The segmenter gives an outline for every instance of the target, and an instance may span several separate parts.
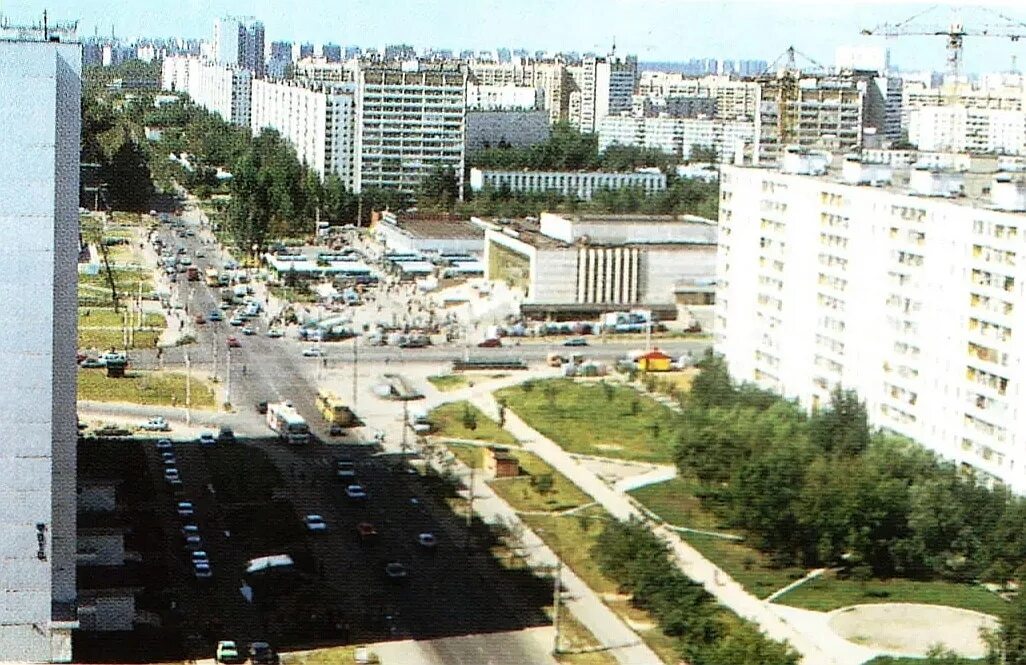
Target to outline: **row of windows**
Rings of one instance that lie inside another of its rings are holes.
[[[895,342],[893,346],[894,352],[899,355],[908,356],[916,359],[920,353],[920,349],[918,346],[904,342]]]
[[[893,205],[891,208],[891,215],[907,221],[921,222],[925,220],[926,214],[926,209],[913,208],[904,206]]]
[[[911,320],[893,316],[887,316],[888,327],[899,334],[908,335],[914,335],[918,334],[918,323]]]
[[[971,342],[969,341],[967,351],[969,355],[985,362],[1007,366],[1010,358],[1008,353],[1000,352],[998,350]]]
[[[838,333],[843,333],[846,328],[845,322],[839,319],[828,316],[824,316],[819,319],[819,327]]]
[[[894,373],[903,378],[910,379],[914,379],[918,378],[919,373],[918,369],[902,364],[893,367],[890,362],[884,361],[883,368],[884,372],[888,374]]]
[[[780,299],[761,293],[759,293],[757,299],[758,304],[771,307],[779,311],[782,310],[782,302]]]
[[[830,206],[843,207],[846,203],[845,198],[840,194],[828,192],[825,191],[820,193],[820,200],[821,204]]]
[[[780,233],[785,233],[786,227],[784,223],[764,218],[762,218],[760,222],[760,228],[764,230],[771,230]]]
[[[917,393],[906,388],[892,384],[885,383],[884,386],[886,394],[892,399],[915,406],[917,400]]]
[[[964,422],[967,428],[983,433],[996,439],[1002,442],[1006,440],[1007,434],[1006,428],[998,426],[970,414],[964,414]]]
[[[972,366],[967,366],[966,375],[966,379],[972,383],[984,386],[994,390],[1000,395],[1006,395],[1009,379],[979,369]]]
[[[1004,275],[981,270],[977,269],[973,269],[971,275],[972,283],[981,286],[987,286],[997,289],[1001,289],[1007,292],[1011,292],[1014,288],[1014,277]]]
[[[833,228],[849,229],[849,217],[823,212],[820,216],[820,222],[822,226]]]
[[[844,311],[845,307],[845,303],[843,300],[821,293],[817,293],[817,302],[819,306],[839,311]]]
[[[822,245],[830,247],[847,248],[848,244],[848,239],[842,236],[831,234],[821,233],[819,237],[821,246]]]
[[[779,279],[763,275],[760,275],[758,279],[759,285],[765,287],[771,287],[779,291],[783,289],[783,281]]]
[[[910,243],[919,246],[925,245],[925,233],[913,230],[907,230],[904,239]],[[889,238],[895,240],[901,238],[900,228],[896,227],[890,227],[889,232]]]
[[[826,286],[840,292],[844,292],[848,283],[846,279],[841,278],[819,272],[818,277],[818,284],[821,286]]]
[[[775,259],[771,259],[767,257],[759,256],[759,266],[762,268],[769,268],[773,271],[778,273],[783,272],[784,266],[783,262]]]
[[[1018,235],[1018,228],[1014,226],[1008,226],[984,220],[975,220],[973,223],[973,232],[979,235],[987,235],[999,239],[1016,239]]]
[[[896,294],[890,294],[886,301],[886,306],[897,309],[907,314],[911,313],[920,312],[922,304],[921,301],[915,300]]]
[[[972,317],[969,320],[969,331],[978,332],[981,336],[994,339],[1003,342],[1007,342],[1011,340],[1012,332],[1011,328]]]
[[[827,267],[834,267],[838,268],[842,271],[846,270],[848,263],[848,259],[829,254],[819,254],[818,258],[820,265]]]
[[[844,343],[824,335],[816,334],[816,345],[822,348],[828,349],[835,354],[840,355],[844,354],[845,347]]]
[[[992,461],[998,466],[1003,466],[1005,458],[1004,454],[1000,453],[985,445],[979,444],[968,438],[963,438],[961,445],[963,451],[972,452],[977,456],[987,461]]]
[[[882,404],[880,407],[881,413],[892,420],[904,424],[912,424],[916,422],[916,418],[914,415],[894,406],[886,404]]]
[[[974,309],[983,309],[997,314],[1010,315],[1014,312],[1014,304],[1007,301],[976,293],[970,293],[970,307]]]
[[[998,263],[1014,267],[1016,260],[1016,253],[1011,251],[1002,250],[983,245],[974,244],[972,248],[972,256],[989,263]]]
[[[900,251],[891,251],[891,258],[900,264],[915,267],[921,267],[924,262],[924,257],[921,255],[898,250]]]
[[[835,374],[840,374],[843,368],[841,364],[833,360],[817,354],[814,357],[814,366],[827,370]]]

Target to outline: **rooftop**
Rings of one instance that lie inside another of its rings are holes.
[[[394,225],[413,238],[435,238],[468,239],[484,238],[484,230],[465,219],[449,219],[442,217],[418,217],[412,218],[404,216],[399,218],[398,223]]]

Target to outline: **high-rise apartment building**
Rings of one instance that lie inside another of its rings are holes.
[[[463,173],[465,161],[465,135],[467,72],[464,66],[420,63],[416,71],[394,66],[363,64],[358,70],[356,84],[355,190],[367,187],[387,187],[413,192],[423,177],[437,167],[451,167],[458,176]]]
[[[5,239],[0,264],[0,324],[3,328],[0,370],[6,385],[0,396],[0,429],[4,443],[0,451],[0,611],[0,657],[5,661],[40,662],[71,662],[71,631],[78,627],[76,605],[76,331],[81,79],[81,51],[78,44],[40,41],[0,41],[0,116],[5,120],[0,145],[0,232]]]
[[[602,58],[590,55],[583,58],[580,64],[568,66],[568,71],[575,84],[580,97],[578,114],[571,114],[569,121],[585,133],[596,132],[602,119],[608,115],[631,110],[631,99],[636,86],[638,74],[637,59],[633,56],[621,58],[612,55]]]
[[[753,81],[742,81],[726,76],[706,76],[699,78],[691,77],[681,74],[650,71],[640,73],[637,93],[655,98],[690,97],[708,97],[716,100],[716,117],[726,120],[754,120],[759,108],[759,85]]]
[[[674,117],[666,114],[652,117],[623,114],[606,116],[599,126],[599,149],[604,150],[613,145],[647,147],[686,159],[692,159],[697,148],[715,150],[718,161],[726,163],[733,161],[737,152],[755,143],[756,139],[754,121],[731,121],[714,118],[698,118]]]
[[[960,105],[915,108],[909,115],[908,140],[920,150],[927,151],[985,153],[1011,155],[1026,155],[1026,111],[970,108]]]
[[[218,64],[226,66],[236,66],[249,70],[255,77],[263,77],[265,72],[264,55],[264,25],[251,17],[226,17],[215,20],[212,47],[214,61]]]
[[[353,149],[354,129],[354,106],[355,86],[351,84],[294,81],[278,82],[254,80],[252,90],[251,128],[255,135],[265,128],[275,129],[294,147],[299,158],[323,178],[329,174],[336,174],[348,189],[354,189]]]
[[[866,402],[872,424],[906,435],[985,478],[1001,481],[1019,493],[1026,492],[1026,440],[1017,415],[1026,407],[1026,373],[1021,346],[1015,343],[1026,323],[1022,239],[1026,229],[1026,183],[1000,171],[997,158],[974,160],[965,172],[920,168],[898,169],[846,159],[839,168],[825,170],[808,155],[787,154],[781,170],[726,166],[721,171],[720,241],[717,272],[716,349],[725,355],[733,376],[799,399],[807,407],[825,404],[834,386],[855,389]]]
[[[250,127],[251,90],[253,74],[249,69],[219,65],[196,57],[175,56],[163,59],[162,66],[161,85],[164,90],[182,92],[186,92],[196,104],[220,115],[225,121],[244,127]]]
[[[311,43],[296,43],[292,45],[292,61],[296,62],[305,58],[313,57],[314,53],[314,45]]]

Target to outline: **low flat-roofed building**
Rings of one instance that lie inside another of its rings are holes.
[[[631,172],[566,171],[509,171],[487,170],[473,168],[470,172],[470,185],[473,191],[507,189],[512,192],[532,192],[537,193],[554,192],[584,200],[591,200],[595,193],[604,189],[613,190],[629,188],[638,188],[649,194],[665,190],[667,185],[666,175],[656,170]]]
[[[399,215],[386,211],[372,227],[372,232],[387,246],[389,251],[415,254],[428,253],[468,253],[480,256],[483,252],[485,231],[484,225],[471,219],[445,214],[422,214],[408,213]]]
[[[673,311],[679,284],[690,281],[711,280],[715,273],[717,227],[712,221],[692,216],[600,215],[562,215],[543,213],[540,220],[495,223],[486,233],[484,265],[487,279],[502,281],[525,292],[525,306],[555,314],[562,307],[594,313],[620,310],[637,306],[659,307],[662,312]]]

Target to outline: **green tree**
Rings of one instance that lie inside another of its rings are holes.
[[[105,179],[114,207],[123,210],[148,210],[154,190],[146,154],[135,141],[125,140],[110,158],[109,164],[105,170]]]
[[[749,663],[763,665],[796,665],[799,661],[799,654],[787,644],[769,640],[750,624],[742,623],[734,627],[718,641],[703,653],[701,661],[703,665],[737,665],[741,663]]]
[[[1009,605],[1000,620],[1000,626],[997,633],[997,639],[1003,659],[1003,665],[1026,665],[1026,593],[1020,591]]]
[[[815,412],[810,421],[810,438],[813,443],[829,454],[835,452],[848,456],[860,454],[867,449],[870,439],[868,416],[865,405],[854,391],[837,387],[831,392],[830,405]]]
[[[455,171],[452,167],[444,166],[437,166],[423,178],[418,186],[417,197],[418,206],[430,207],[450,212],[459,198],[460,188],[460,183]]]

